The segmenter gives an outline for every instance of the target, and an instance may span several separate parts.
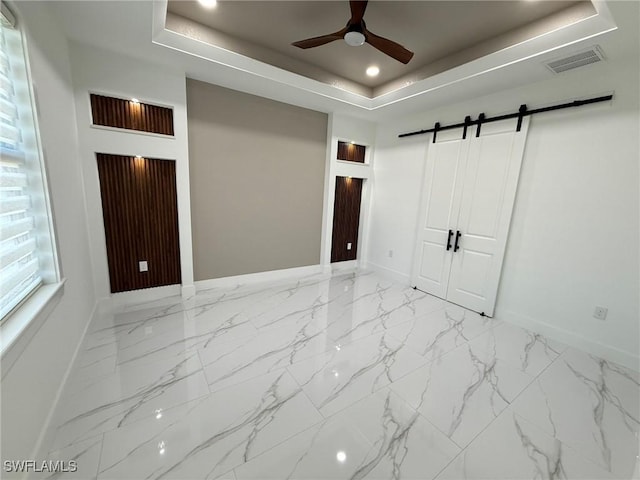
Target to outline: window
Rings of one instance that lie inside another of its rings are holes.
[[[3,2],[1,6],[0,45],[0,317],[3,322],[33,293],[43,284],[52,283],[59,281],[53,243],[53,235],[44,168],[39,139],[32,91],[25,51],[23,34],[16,24],[15,18]]]

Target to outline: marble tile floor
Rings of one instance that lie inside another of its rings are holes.
[[[268,284],[202,291],[186,302],[177,297],[130,307],[100,318],[91,324],[54,417],[49,452],[50,460],[77,460],[78,472],[55,478],[120,479],[529,479],[639,479],[640,374],[514,326],[490,319],[368,272],[351,272]]]

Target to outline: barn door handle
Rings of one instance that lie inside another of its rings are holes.
[[[457,252],[459,248],[459,240],[462,234],[459,230],[457,231],[456,232],[456,237],[455,241],[454,252]]]
[[[453,231],[451,230],[449,230],[448,233],[448,237],[447,242],[446,249],[448,252],[451,248],[451,239],[453,235]]]

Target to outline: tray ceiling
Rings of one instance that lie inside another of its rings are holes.
[[[166,28],[191,38],[225,49],[297,74],[371,98],[390,92],[487,55],[576,22],[595,14],[595,10],[590,1],[455,1],[371,1],[364,16],[370,31],[400,43],[416,54],[406,66],[367,45],[351,47],[341,40],[305,51],[290,45],[294,41],[336,31],[343,28],[350,16],[349,3],[345,1],[219,1],[215,8],[206,9],[197,1],[169,0],[167,8]],[[365,72],[370,65],[378,66],[381,72],[375,77],[368,77]]]

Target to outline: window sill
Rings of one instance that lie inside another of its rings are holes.
[[[127,133],[154,137],[167,139],[172,140],[176,139],[175,133],[173,135],[150,132],[139,130],[107,126],[95,124],[91,123],[89,128],[93,128],[121,133]]]
[[[42,286],[15,312],[0,326],[0,347],[2,378],[9,372],[15,362],[39,330],[60,300],[63,296],[65,279],[57,283]]]
[[[366,162],[358,162],[346,160],[336,159],[336,162],[342,164],[360,166],[365,167],[369,167],[370,165],[370,163]]]

